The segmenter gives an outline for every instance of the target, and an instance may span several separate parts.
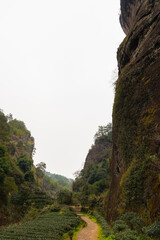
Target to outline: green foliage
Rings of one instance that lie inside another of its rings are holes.
[[[0,184],[3,184],[6,174],[8,174],[10,171],[10,166],[7,156],[5,147],[2,145],[0,145]]]
[[[121,183],[122,190],[124,195],[125,199],[126,208],[129,207],[129,209],[133,209],[141,205],[142,204],[144,204],[144,197],[143,197],[145,189],[145,182],[144,180],[146,176],[150,170],[149,164],[150,164],[149,160],[146,158],[145,160],[145,154],[141,160],[140,159],[136,160],[138,159],[133,160],[133,161],[127,171],[122,178]]]
[[[18,188],[15,182],[14,183],[14,179],[10,177],[9,177],[5,179],[4,183],[4,187],[3,187],[7,195],[12,193],[13,192],[17,192],[18,190]]]
[[[28,131],[23,121],[20,121],[16,119],[15,119],[11,121],[9,121],[9,126],[10,126],[13,133],[15,134],[22,135],[27,134],[30,138],[31,134],[30,131]]]
[[[135,230],[139,232],[141,232],[142,228],[144,224],[142,219],[138,216],[138,214],[134,212],[128,212],[124,214],[120,217],[120,220],[122,220],[129,226],[131,230]]]
[[[156,222],[158,221],[155,222],[152,224],[148,226],[143,228],[143,232],[149,236],[149,237],[153,237],[159,239],[160,237],[160,222]]]
[[[150,235],[147,236],[147,232],[150,226],[148,227],[143,227],[144,225],[143,220],[139,217],[137,213],[133,212],[128,212],[124,214],[120,217],[120,218],[112,223],[112,225],[113,235],[115,236],[115,240],[151,240]],[[143,234],[141,233],[143,232]],[[143,231],[142,230],[143,228]]]
[[[26,155],[21,155],[17,160],[17,164],[24,173],[26,173],[26,172],[31,170],[31,168],[33,165],[33,160],[29,159],[28,158]]]
[[[59,212],[61,209],[59,205],[54,204],[52,208],[51,207],[51,212]]]
[[[74,197],[81,205],[86,206],[88,205],[92,211],[95,208],[99,211],[103,212],[103,194],[109,186],[109,167],[108,160],[104,159],[100,162],[81,171],[80,176],[74,181],[73,186]]]
[[[5,143],[9,141],[10,137],[10,129],[7,123],[7,119],[5,115],[4,116],[3,112],[0,111],[0,141],[1,143]]]
[[[34,175],[33,171],[27,171],[24,176],[24,180],[30,182],[34,183],[34,179],[35,181],[34,176]]]
[[[126,223],[122,220],[118,220],[114,222],[113,226],[113,230],[116,234],[117,233],[128,230],[129,228]]]
[[[0,239],[3,240],[9,239],[16,240],[18,239],[21,240],[44,239],[49,240],[49,239],[58,240],[62,239],[63,234],[68,232],[70,236],[71,235],[74,228],[78,226],[80,223],[80,217],[79,217],[75,214],[70,212],[62,214],[54,213],[47,214],[40,217],[39,218],[32,221],[27,222],[16,227],[12,226],[8,228],[0,230]]]
[[[11,178],[5,177],[5,179],[3,183],[0,187],[0,207],[1,207],[8,204],[8,200],[9,196],[12,192],[17,192],[17,186],[13,180]]]
[[[12,187],[10,182],[8,178],[9,173],[10,175],[11,169],[11,168],[6,151],[6,148],[2,145],[0,143],[0,208],[3,204],[7,204],[8,198],[9,193],[12,191]]]
[[[29,190],[28,192],[26,188],[24,188],[20,189],[17,193],[12,194],[11,197],[10,202],[17,207],[19,207],[25,211],[28,207],[30,204],[28,200],[30,195],[30,194]]]
[[[13,118],[11,114],[5,116],[1,110],[0,113],[0,225],[4,225],[13,222],[20,221],[30,208],[37,209],[41,209],[49,204],[53,204],[53,199],[43,192],[38,189],[43,189],[43,181],[42,177],[37,181],[35,170],[33,163],[32,157],[34,148],[34,139],[31,134],[27,129],[24,123]]]
[[[44,192],[38,189],[37,189],[32,193],[31,193],[29,198],[30,204],[34,205],[34,207],[41,209],[48,205],[54,204],[53,203],[53,198],[52,198]]]
[[[104,194],[109,187],[109,158],[111,153],[112,143],[111,134],[112,136],[112,126],[113,125],[109,124],[103,127],[101,126],[98,131],[95,135],[95,142],[92,146],[88,153],[84,167],[80,172],[76,173],[76,178],[73,183],[74,201],[79,203],[84,207],[88,206],[92,210],[103,212],[103,202]]]
[[[39,172],[41,172],[42,176],[45,172],[46,168],[46,164],[43,162],[41,162],[36,165],[36,170]]]
[[[115,237],[115,235],[110,235],[110,236],[105,239],[107,240],[116,240]]]
[[[138,240],[153,240],[153,238],[151,238],[146,235],[141,234],[141,235],[138,236]]]
[[[91,212],[91,215],[95,217],[97,221],[100,225],[104,234],[105,237],[107,237],[111,235],[112,234],[111,230],[106,221],[101,215],[95,212]]]
[[[61,190],[56,193],[56,198],[58,202],[58,203],[63,204],[67,204],[68,205],[72,203],[72,192],[66,189],[62,190]]]
[[[53,174],[49,172],[45,172],[45,176],[46,175],[52,180],[55,182],[57,182],[57,185],[59,186],[59,190],[60,189],[64,188],[70,190],[72,189],[72,186],[73,180],[65,177],[61,175],[57,174]]]
[[[81,171],[80,175],[73,184],[73,191],[77,192],[80,191],[88,190],[88,194],[97,194],[97,195],[105,191],[109,186],[109,165],[108,160],[104,159],[102,159],[101,162],[87,168]]]
[[[108,140],[112,141],[112,125],[113,124],[109,123],[105,126],[100,126],[98,127],[98,131],[96,133],[94,137],[95,142],[99,139],[103,139],[103,137],[107,136]]]
[[[81,207],[84,207],[88,206],[88,196],[83,192],[73,192],[73,203],[75,204],[79,203],[83,206]]]
[[[21,189],[16,193],[12,194],[10,198],[10,202],[12,205],[12,207],[15,212],[18,211],[19,213],[19,218],[22,218],[27,212],[30,208],[31,207],[35,208],[36,209],[42,209],[46,206],[53,204],[53,199],[46,194],[46,193],[41,191],[37,189],[34,190],[29,187],[28,185],[21,186]]]
[[[123,231],[117,234],[115,234],[116,238],[116,240],[138,240],[138,235],[136,231],[128,230],[124,231]]]
[[[12,156],[15,154],[16,150],[16,148],[14,144],[10,142],[7,146],[8,153]]]
[[[17,163],[13,160],[10,161],[12,172],[11,173],[11,177],[13,177],[16,184],[19,186],[24,182],[24,174],[16,164]]]

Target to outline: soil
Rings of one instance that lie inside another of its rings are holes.
[[[98,229],[99,229],[98,225],[91,220],[88,218],[90,217],[86,217],[82,215],[80,215],[83,220],[87,223],[87,226],[80,231],[77,235],[77,240],[98,240]]]

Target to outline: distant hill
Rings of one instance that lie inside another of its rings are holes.
[[[73,189],[72,188],[73,179],[68,178],[64,176],[57,174],[53,174],[49,172],[45,172],[46,175],[58,184],[60,188],[64,188],[69,190]]]

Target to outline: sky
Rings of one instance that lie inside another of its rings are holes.
[[[63,175],[72,178],[74,173],[82,168],[87,154],[93,142],[93,138],[99,126],[107,125],[112,119],[112,109],[114,97],[114,88],[115,74],[117,67],[116,53],[119,45],[125,36],[119,24],[120,4],[120,0],[109,1],[107,0],[0,0],[0,83],[1,87],[0,96],[0,108],[7,114],[11,113],[15,119],[24,121],[26,126],[30,131],[35,140],[36,153],[34,157],[34,164],[41,162],[45,162],[47,166],[47,171]]]

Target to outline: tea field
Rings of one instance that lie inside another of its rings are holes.
[[[27,222],[17,226],[11,226],[5,229],[0,229],[0,240],[52,240],[57,240],[62,239],[63,234],[68,232],[72,230],[80,224],[80,217],[75,214],[76,213],[69,212],[67,213],[61,213],[63,214],[57,213],[52,213],[44,215],[32,221]]]

